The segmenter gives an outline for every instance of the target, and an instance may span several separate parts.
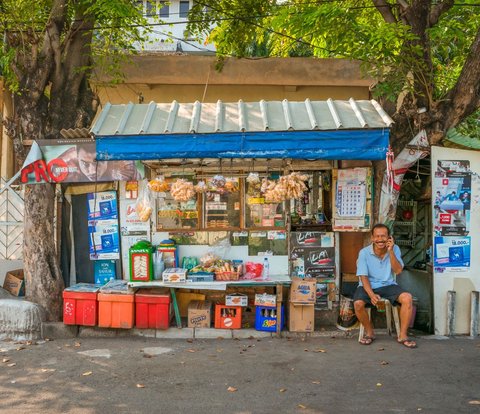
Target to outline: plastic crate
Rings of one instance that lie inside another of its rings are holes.
[[[218,329],[240,329],[242,320],[242,307],[221,305],[215,305],[215,322],[214,326]]]
[[[134,305],[134,294],[114,294],[98,293],[99,315],[98,326],[100,327],[129,329],[133,327],[134,323],[134,316],[135,312]]]
[[[276,314],[277,310],[276,306],[274,307],[260,306],[256,306],[255,329],[259,331],[263,331],[276,332],[277,328],[277,319]],[[285,325],[285,314],[283,304],[281,307],[280,330],[283,330]]]
[[[63,296],[64,303],[63,306],[63,322],[67,325],[97,326],[98,312],[97,292],[86,292],[64,291]]]
[[[144,292],[135,294],[135,325],[137,328],[148,329],[168,329],[170,325],[171,316],[172,317],[170,296],[168,293]]]

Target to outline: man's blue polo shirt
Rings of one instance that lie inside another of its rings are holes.
[[[376,255],[373,250],[373,243],[360,251],[357,263],[357,276],[368,276],[372,289],[376,289],[382,287],[396,284],[395,275],[392,270],[388,251],[382,259]],[[403,268],[404,263],[402,261],[400,248],[396,245],[394,245],[394,253],[397,259]],[[361,280],[359,285],[362,285]]]

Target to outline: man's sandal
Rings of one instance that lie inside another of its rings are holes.
[[[364,337],[360,339],[359,343],[363,345],[371,345],[372,343],[376,338],[374,337],[368,336],[364,336]]]
[[[396,341],[407,348],[412,349],[417,348],[417,345],[415,341],[409,338],[405,338],[407,339],[398,340]]]

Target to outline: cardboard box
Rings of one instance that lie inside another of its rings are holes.
[[[172,283],[179,283],[186,282],[187,269],[179,268],[169,268],[165,270],[164,271],[162,275],[163,281],[163,282]]]
[[[4,281],[3,288],[15,296],[25,296],[25,290],[24,273],[22,268],[17,270],[12,270],[7,272]]]
[[[243,294],[237,293],[232,294],[226,295],[225,305],[230,306],[248,306],[248,296]]]
[[[290,302],[289,305],[289,331],[294,332],[314,332],[314,316],[315,316],[313,304],[301,304]]]
[[[177,292],[176,297],[177,298],[177,302],[181,318],[182,317],[187,317],[188,315],[188,307],[190,302],[194,300],[203,301],[205,301],[206,295],[204,294],[197,293],[181,292]]]
[[[317,282],[315,278],[308,278],[304,279],[295,277],[296,278],[292,278],[292,283],[290,291],[290,302],[299,303],[315,303],[316,297],[316,282]]]
[[[211,324],[211,311],[212,303],[209,301],[199,301],[195,300],[190,302],[188,308],[188,327],[210,328]]]
[[[262,294],[256,294],[255,297],[255,306],[263,306],[272,307],[276,306],[276,295],[268,294],[264,293]]]

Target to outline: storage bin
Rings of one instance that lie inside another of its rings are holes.
[[[63,291],[63,298],[64,302],[63,307],[63,323],[69,325],[73,325],[96,326],[98,317],[98,309],[97,296],[99,288],[98,286],[85,284],[78,284],[80,285],[75,285]]]
[[[133,327],[134,323],[134,315],[135,311],[134,306],[134,294],[112,294],[98,293],[99,315],[98,326],[100,327],[129,329]]]
[[[275,307],[263,306],[256,306],[255,329],[259,331],[263,331],[276,332],[277,328],[277,319],[276,315],[277,309],[275,305]],[[280,330],[283,330],[285,323],[285,314],[283,304],[281,307],[281,317]]]
[[[240,329],[242,320],[242,307],[237,306],[215,305],[215,322],[214,326],[218,329]]]
[[[143,288],[142,291],[135,294],[135,325],[137,328],[148,329],[168,329],[170,325],[170,321],[172,316],[170,294],[166,293],[161,293],[153,291],[150,292]]]

